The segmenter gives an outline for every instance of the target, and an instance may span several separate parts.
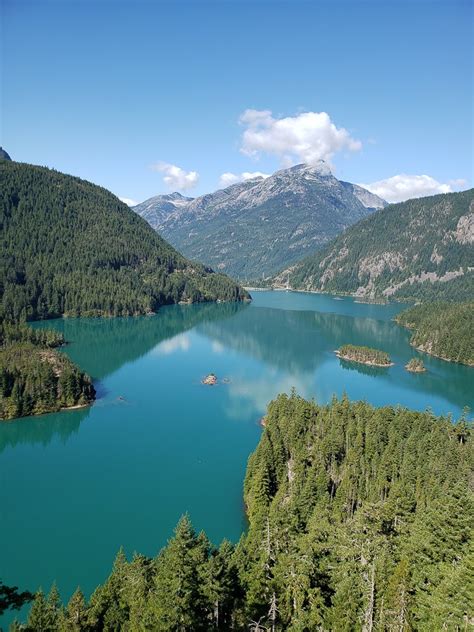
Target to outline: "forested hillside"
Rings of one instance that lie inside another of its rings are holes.
[[[375,408],[366,403],[333,400],[329,406],[319,406],[294,395],[281,395],[267,408],[266,425],[257,449],[249,460],[244,492],[250,528],[235,548],[226,541],[216,550],[203,533],[196,535],[187,517],[181,520],[172,539],[154,560],[136,553],[130,562],[120,551],[108,580],[86,601],[79,589],[64,609],[54,587],[48,599],[39,592],[30,613],[26,630],[130,630],[185,631],[235,630],[312,632],[317,631],[351,631],[466,630],[473,622],[474,558],[471,535],[474,513],[470,479],[473,464],[472,437],[468,424],[400,408]]]
[[[24,321],[58,316],[101,315],[132,315],[150,313],[167,303],[218,300],[240,300],[249,297],[244,290],[227,277],[185,259],[151,229],[148,224],[106,190],[80,179],[43,168],[2,159],[0,167],[0,420],[42,413],[90,403],[96,394],[89,378],[64,355],[52,349],[64,341],[53,334],[35,332],[18,324]]]
[[[443,359],[474,366],[474,302],[468,302],[459,304],[445,303],[435,303],[418,305],[402,312],[395,318],[398,323],[414,331],[411,341],[412,345],[420,350]]]
[[[391,205],[372,214],[351,227],[318,252],[278,275],[276,283],[282,285],[289,283],[292,288],[349,294],[373,298],[378,297],[430,301],[447,300],[451,301],[468,300],[474,295],[474,188],[467,191],[409,200],[403,203]]]
[[[88,182],[44,168],[2,160],[0,164],[0,215],[1,237],[0,277],[2,293],[0,315],[9,320],[38,319],[61,315],[127,315],[150,313],[161,305],[180,301],[235,300],[246,298],[247,293],[227,277],[184,258],[152,230],[150,226],[108,191]]]
[[[50,331],[36,331],[24,326],[4,323],[0,323],[0,420],[55,411],[65,408],[87,405],[93,401],[95,393],[90,377],[81,371],[63,353],[57,353],[54,348],[65,342],[61,335]]]

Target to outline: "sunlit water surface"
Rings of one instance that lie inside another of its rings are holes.
[[[99,397],[93,407],[0,424],[1,483],[0,488],[0,577],[5,583],[35,590],[41,585],[47,591],[55,579],[64,598],[68,598],[78,583],[87,595],[106,578],[118,548],[122,545],[130,556],[135,550],[152,556],[165,544],[181,514],[188,512],[197,530],[204,529],[216,544],[224,538],[237,541],[245,527],[242,497],[242,486],[248,455],[256,447],[261,431],[259,421],[271,399],[294,386],[300,394],[323,403],[346,392],[351,399],[365,399],[376,405],[396,404],[458,417],[464,407],[474,405],[471,387],[474,370],[423,356],[428,373],[413,375],[403,367],[416,353],[409,345],[409,333],[391,321],[402,305],[369,305],[327,296],[280,292],[255,292],[252,305],[224,304],[166,307],[153,317],[114,319],[63,319],[34,324],[62,331],[70,344],[63,350],[94,378]],[[341,362],[333,353],[343,343],[368,345],[388,351],[396,365],[388,369],[377,369]],[[211,387],[201,385],[200,379],[210,371],[230,382]]]

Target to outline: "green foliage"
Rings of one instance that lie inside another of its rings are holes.
[[[0,322],[0,419],[4,419],[56,411],[63,407],[68,407],[90,403],[94,397],[95,392],[89,377],[83,373],[64,355],[56,352],[52,349],[64,343],[64,337],[58,332],[46,330],[35,330],[23,325],[4,322]]]
[[[17,343],[30,343],[35,346],[40,346],[44,348],[52,348],[60,346],[65,342],[64,337],[61,333],[51,330],[37,329],[33,329],[23,324],[16,324],[0,321],[0,346],[5,346]]]
[[[27,591],[18,592],[18,587],[14,586],[6,586],[0,579],[0,616],[8,609],[20,609],[25,604],[33,599],[34,595]]]
[[[451,420],[400,408],[375,408],[366,403],[335,399],[328,406],[319,406],[294,394],[280,396],[270,404],[261,441],[249,461],[244,492],[250,527],[235,548],[226,541],[216,550],[202,533],[196,534],[187,516],[182,517],[173,537],[154,560],[137,555],[129,562],[120,550],[108,580],[97,588],[87,604],[77,592],[63,611],[57,597],[47,599],[39,592],[29,617],[49,621],[52,601],[57,622],[49,629],[86,631],[147,630],[186,632],[221,630],[324,631],[465,630],[472,620],[473,584],[472,526],[474,518],[474,505],[469,482],[473,465],[471,428],[464,419],[454,425]]]
[[[426,371],[423,361],[419,358],[412,358],[407,364],[405,368],[409,371],[412,372],[422,372]]]
[[[316,290],[335,293],[360,294],[362,288],[365,295],[373,297],[387,297],[399,300],[417,300],[430,301],[436,300],[457,301],[467,300],[474,295],[474,272],[472,268],[472,245],[464,232],[471,216],[474,197],[474,189],[466,191],[411,200],[398,204],[391,205],[374,213],[348,229],[329,244],[276,278],[279,284],[286,284],[288,276],[291,287],[297,289]]]
[[[391,363],[390,357],[386,352],[365,346],[360,346],[349,344],[341,346],[338,350],[338,356],[343,359],[362,363],[380,366],[389,366]]]
[[[36,593],[33,604],[28,617],[26,628],[26,632],[53,632],[59,630],[63,614],[63,608],[60,599],[59,593],[54,583],[47,599],[41,589]]]
[[[268,596],[275,595],[278,612],[278,629],[296,630],[355,630],[464,629],[466,618],[474,616],[467,601],[473,596],[472,585],[461,589],[460,603],[456,602],[450,583],[451,576],[466,577],[471,562],[469,555],[474,508],[469,483],[473,463],[470,431],[464,427],[460,434],[450,420],[397,408],[374,408],[364,402],[334,401],[328,406],[318,406],[293,395],[280,397],[269,405],[264,434],[256,451],[249,461],[245,487],[245,498],[249,512],[250,528],[240,547],[240,573],[248,592],[257,577],[264,575],[261,594],[267,595],[256,612],[254,605],[247,602],[247,613],[254,618],[265,615],[268,627]],[[261,470],[269,472],[270,497],[261,501]]]
[[[51,350],[65,341],[61,334],[27,328],[23,321],[58,316],[136,315],[153,312],[165,303],[239,300],[249,297],[245,291],[225,276],[185,259],[152,230],[147,224],[109,192],[85,181],[43,168],[2,160],[0,164],[0,336],[0,420],[59,410],[60,408],[88,404],[95,396],[89,377],[76,368],[66,357]]]
[[[248,297],[247,293],[227,277],[186,259],[165,242],[149,225],[109,192],[88,182],[44,168],[7,161],[0,161],[0,227],[0,282],[2,289],[0,312],[7,321],[16,322],[29,319],[39,319],[63,315],[126,315],[143,314],[155,311],[162,305],[181,301],[192,302],[211,300],[238,300]]]
[[[459,304],[441,303],[430,303],[415,306],[402,312],[396,317],[396,321],[403,326],[415,330],[411,339],[411,344],[420,350],[444,359],[469,365],[474,365],[474,302],[467,302]]]
[[[86,405],[94,399],[95,391],[89,376],[82,372],[64,355],[41,345],[36,345],[29,342],[18,342],[0,347],[0,420],[55,411],[68,407]]]

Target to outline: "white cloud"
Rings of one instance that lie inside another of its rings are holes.
[[[211,346],[213,353],[217,354],[221,354],[223,353],[225,349],[223,345],[218,341],[217,340],[213,340]]]
[[[153,353],[156,355],[169,355],[174,353],[177,351],[181,351],[185,352],[189,350],[191,343],[189,336],[185,334],[178,334],[178,335],[162,342],[154,348]]]
[[[411,198],[416,198],[438,194],[452,192],[452,185],[458,187],[466,184],[465,181],[458,180],[447,183],[440,183],[435,179],[427,175],[411,175],[401,174],[369,184],[359,184],[361,186],[389,202],[401,202]]]
[[[258,158],[262,153],[270,154],[278,156],[284,165],[289,166],[297,161],[315,165],[320,160],[325,160],[329,162],[335,153],[343,150],[354,151],[359,151],[363,144],[352,137],[346,129],[336,127],[326,112],[304,112],[292,117],[274,118],[270,110],[261,110],[247,109],[240,117],[239,122],[246,128],[242,136],[241,152],[247,155]]]
[[[120,200],[130,207],[135,206],[139,203],[138,202],[132,199],[124,197],[119,197]]]
[[[226,172],[221,175],[219,181],[219,185],[224,188],[238,182],[245,181],[255,178],[259,177],[266,178],[270,176],[270,174],[263,173],[258,171],[254,172],[243,172],[240,174],[235,174],[230,172]]]
[[[242,417],[242,400],[248,400],[248,406],[255,410],[257,414],[261,415],[265,413],[269,402],[273,400],[279,393],[289,393],[293,387],[297,389],[298,394],[309,399],[314,392],[313,375],[308,373],[288,375],[280,375],[274,370],[271,375],[271,379],[265,378],[260,378],[248,379],[242,376],[234,376],[229,384],[230,406],[228,410],[231,416],[238,419]]]
[[[168,188],[174,190],[184,190],[191,189],[197,186],[199,179],[199,174],[195,171],[186,171],[180,167],[166,162],[158,162],[150,167],[155,171],[164,173],[163,180]]]

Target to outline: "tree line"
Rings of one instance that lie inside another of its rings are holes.
[[[54,585],[48,597],[41,591],[36,594],[26,625],[14,624],[12,630],[110,631],[123,630],[191,631],[234,630],[311,632],[318,631],[353,631],[466,630],[473,623],[474,559],[472,536],[474,509],[470,479],[473,463],[471,427],[463,417],[456,424],[450,419],[396,407],[375,408],[364,402],[349,402],[346,397],[321,407],[294,394],[280,396],[269,405],[265,428],[257,448],[249,460],[244,488],[249,527],[236,546],[225,541],[215,548],[203,533],[195,532],[187,515],[181,519],[172,538],[155,559],[136,554],[129,561],[120,550],[108,579],[87,600],[79,588],[64,607]]]
[[[89,376],[76,367],[67,356],[53,349],[64,342],[62,335],[55,332],[44,330],[35,330],[25,326],[8,323],[0,323],[0,420],[56,411],[65,408],[89,404],[95,398],[95,391]]]
[[[402,312],[396,317],[396,322],[414,331],[410,342],[415,347],[432,355],[445,359],[469,365],[474,365],[474,302],[454,303],[443,303],[439,302],[417,305]]]
[[[184,258],[157,234],[146,222],[108,191],[91,183],[44,168],[7,161],[0,161],[0,245],[1,312],[5,318],[13,322],[67,315],[135,315],[155,311],[162,305],[181,301],[192,302],[211,300],[240,300],[249,296],[242,288],[226,276]]]
[[[71,363],[66,356],[52,349],[63,342],[57,334],[25,328],[26,321],[62,316],[125,316],[152,313],[162,305],[180,302],[235,301],[249,298],[245,290],[224,275],[187,260],[162,239],[148,224],[108,191],[83,180],[41,167],[1,160],[0,168],[0,419],[43,413],[88,403],[95,397],[90,378]]]

